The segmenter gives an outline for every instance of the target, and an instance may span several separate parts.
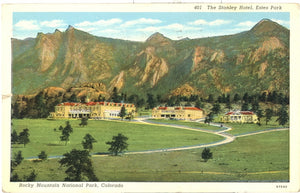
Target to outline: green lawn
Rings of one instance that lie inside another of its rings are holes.
[[[152,119],[149,121],[156,123],[175,124],[173,125],[182,125],[194,128],[198,128],[210,130],[222,130],[222,128],[214,126],[209,125],[207,124],[196,122],[187,121],[181,120],[177,120],[161,119]]]
[[[65,120],[51,120],[51,121],[43,119],[25,119],[21,120],[15,119],[12,126],[18,133],[28,127],[30,135],[30,143],[24,148],[22,144],[13,145],[12,152],[22,151],[22,153],[25,158],[35,156],[37,156],[42,150],[47,152],[48,156],[62,155],[66,152],[72,150],[73,148],[82,149],[82,145],[81,143],[85,134],[89,133],[98,141],[94,145],[93,153],[102,152],[106,152],[109,147],[105,142],[110,141],[114,135],[121,133],[128,137],[128,151],[135,151],[157,149],[172,147],[177,147],[200,144],[223,140],[222,137],[215,135],[201,132],[169,127],[165,126],[148,125],[131,122],[121,121],[102,121],[88,120],[88,126],[84,127],[79,127],[80,120],[70,120],[70,123],[74,130],[70,137],[70,141],[65,147],[65,143],[60,141],[61,132],[57,129],[60,125],[65,126]],[[55,127],[57,131],[53,131]]]
[[[112,157],[94,158],[94,164],[97,165],[96,171],[99,176],[100,180],[107,181],[198,181],[269,181],[278,180],[287,181],[289,178],[289,131],[281,131],[279,132],[269,133],[246,137],[237,139],[232,143],[220,146],[210,148],[213,153],[213,159],[205,163],[201,159],[201,155],[202,149],[164,153],[141,155],[130,155],[119,157]],[[110,163],[108,166],[106,163]]]
[[[210,148],[213,153],[213,159],[203,162],[201,159],[201,153],[203,149],[146,154],[114,156],[96,157],[92,158],[96,174],[100,181],[160,181],[213,182],[253,181],[289,181],[289,130],[261,134],[247,137],[238,138],[232,143],[220,146]],[[16,172],[21,176],[30,173],[34,168],[37,174],[37,181],[63,181],[65,176],[64,172],[65,168],[60,168],[57,159],[52,159],[45,162],[34,163],[33,161],[25,160],[21,165],[17,167]]]
[[[279,128],[284,126],[278,125],[279,124],[275,121],[276,119],[277,118],[273,118],[273,120],[271,120],[266,126],[264,119],[262,119],[261,124],[262,122],[261,126],[260,126],[256,124],[244,123],[245,124],[235,123],[225,123],[225,125],[231,127],[232,129],[233,130],[227,132],[233,135],[238,135],[252,132],[265,130],[275,128]],[[285,127],[289,127],[287,124]]]

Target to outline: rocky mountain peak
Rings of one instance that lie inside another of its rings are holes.
[[[65,30],[67,31],[71,31],[75,29],[73,26],[69,25],[67,29]]]
[[[257,35],[262,35],[268,33],[273,33],[279,31],[287,31],[287,29],[275,22],[269,19],[263,19],[255,25],[250,31],[256,34]]]
[[[150,45],[160,45],[158,46],[168,45],[172,42],[171,41],[170,39],[166,37],[162,34],[158,32],[157,32],[153,34],[146,40],[146,44],[147,43]]]
[[[56,28],[55,33],[61,33],[61,31],[57,29]]]
[[[89,87],[70,89],[79,97],[92,92],[97,93],[89,99],[98,99],[98,95],[107,96],[113,86],[129,94],[143,94],[149,92],[165,95],[172,94],[192,95],[200,93],[204,98],[209,94],[226,93],[230,92],[235,93],[244,92],[244,87],[250,91],[273,90],[288,92],[289,78],[288,69],[289,65],[289,30],[270,20],[263,19],[250,31],[227,36],[193,39],[187,41],[177,40],[172,40],[157,32],[150,36],[145,43],[98,37],[70,26],[63,32],[56,31],[50,35],[41,33],[34,39],[26,41],[22,40],[13,40],[12,46],[13,56],[12,64],[13,68],[13,94],[32,94],[49,86],[62,88],[66,90],[78,83],[99,83],[103,81],[103,85],[89,85]],[[58,88],[50,88],[49,93],[60,93]],[[256,79],[259,72],[260,80]]]

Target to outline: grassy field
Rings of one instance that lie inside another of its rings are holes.
[[[256,124],[249,124],[251,123],[246,124],[234,123],[225,123],[225,125],[231,127],[232,129],[233,130],[227,132],[233,135],[237,135],[254,132],[256,131],[260,131],[275,128],[279,128],[284,126],[279,125],[275,120],[276,120],[276,118],[272,118],[274,119],[272,120],[266,125],[264,119],[262,119],[261,124],[262,122],[261,126],[259,126]],[[285,127],[289,127],[287,124]]]
[[[263,117],[261,126],[258,125],[253,123],[228,123],[224,123],[224,126],[230,127],[233,129],[227,132],[233,135],[238,135],[259,131],[267,130],[269,129],[283,127],[276,122],[276,117],[275,117],[266,125]],[[202,123],[194,122],[179,120],[156,119],[155,119],[151,119],[150,121],[156,123],[162,123],[169,124],[182,125],[191,127],[195,128],[199,128],[216,131],[217,130],[222,130],[222,128]],[[285,126],[288,127],[288,126],[289,125]]]
[[[246,181],[289,181],[289,131],[286,130],[238,138],[232,143],[220,146],[212,147],[213,159],[203,162],[201,158],[202,149],[147,154],[114,156],[101,156],[92,158],[96,174],[100,181],[174,181],[180,182],[184,181],[189,182],[223,182]],[[63,181],[65,176],[64,172],[65,168],[59,168],[58,159],[52,159],[44,162],[35,163],[26,159],[21,165],[17,167],[16,172],[21,176],[30,173],[34,168],[37,174],[37,181]]]
[[[197,131],[186,130],[164,126],[148,125],[131,122],[119,121],[102,121],[88,120],[88,126],[84,127],[79,127],[80,120],[70,120],[70,123],[74,130],[70,137],[70,141],[65,147],[65,143],[60,141],[61,132],[57,129],[60,125],[65,126],[65,120],[53,120],[51,121],[43,119],[26,119],[20,120],[16,119],[12,121],[13,127],[18,133],[28,127],[30,135],[30,143],[24,148],[22,144],[13,145],[12,152],[22,151],[24,158],[36,156],[43,150],[50,156],[61,155],[74,148],[78,149],[82,149],[82,145],[81,143],[85,134],[90,133],[97,141],[94,145],[93,153],[106,152],[109,146],[104,143],[111,140],[113,136],[121,133],[129,138],[127,142],[129,144],[128,151],[136,151],[186,146],[213,142],[222,140],[222,137]],[[55,127],[57,131],[53,131]]]

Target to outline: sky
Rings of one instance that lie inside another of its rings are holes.
[[[13,37],[19,39],[24,39],[30,37],[36,37],[37,33],[41,32],[46,33],[52,33],[57,29],[63,32],[71,25],[77,29],[84,31],[97,36],[114,38],[137,41],[145,41],[151,35],[156,32],[160,32],[165,36],[171,39],[176,40],[188,37],[189,39],[233,34],[249,30],[262,19],[270,19],[284,26],[289,29],[289,12],[198,12],[163,12],[159,13],[155,12],[147,12],[143,13],[131,12],[53,12],[13,12]]]

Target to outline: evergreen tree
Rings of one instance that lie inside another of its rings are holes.
[[[268,109],[265,110],[266,124],[266,126],[271,119],[273,115],[273,110],[268,108]]]
[[[209,103],[213,103],[214,101],[214,97],[211,93],[208,97],[207,102]]]
[[[14,144],[18,143],[18,135],[16,131],[17,130],[13,130],[12,134],[11,135],[11,143]]]
[[[280,124],[278,125],[280,125],[284,126],[288,121],[289,120],[289,116],[285,105],[282,105],[282,106],[279,112],[279,116],[276,121]]]
[[[92,165],[92,162],[90,158],[89,153],[87,150],[79,150],[73,149],[72,151],[63,155],[64,156],[59,162],[61,166],[67,167],[66,171],[64,172],[68,175],[67,176],[64,181],[98,181],[98,179],[94,173],[94,169]]]
[[[36,175],[35,170],[33,170],[30,174],[29,176],[24,176],[24,181],[35,181],[35,180],[37,176],[37,173]]]
[[[125,93],[121,93],[120,100],[121,103],[122,101],[125,102],[127,101],[127,94]]]
[[[260,108],[259,104],[257,100],[253,100],[255,101],[252,101],[252,105],[250,106],[252,106],[251,111],[255,112]]]
[[[30,142],[29,135],[30,137],[29,130],[27,128],[25,129],[21,132],[20,133],[18,137],[18,139],[19,143],[24,145],[25,148],[25,145],[29,143]]]
[[[145,106],[145,100],[146,99],[142,98],[138,100],[136,105],[137,105],[138,108],[141,107]]]
[[[273,91],[272,94],[272,101],[274,104],[278,104],[279,103],[278,100],[279,102],[279,97],[277,92],[275,91]]]
[[[267,98],[267,93],[265,92],[263,92],[260,96],[259,98],[260,102],[266,102]]]
[[[201,155],[202,155],[202,160],[203,158],[206,163],[208,160],[208,159],[212,159],[213,157],[213,155],[209,148],[204,148]]]
[[[38,93],[35,97],[35,104],[34,106],[35,108],[38,112],[37,116],[41,118],[44,118],[48,116],[49,112],[45,101],[46,101],[43,95],[43,92]]]
[[[111,146],[110,147],[108,150],[110,152],[114,155],[116,156],[124,150],[127,149],[128,145],[126,141],[129,139],[125,136],[119,133],[117,136],[113,136],[112,140],[114,141],[111,141],[105,143]]]
[[[248,103],[249,101],[249,96],[247,92],[246,92],[243,97],[243,99],[244,103]]]
[[[261,119],[263,116],[262,110],[261,109],[257,109],[259,110],[256,110],[256,114],[258,119],[258,125],[261,126]]]
[[[229,112],[231,108],[232,108],[230,100],[228,101],[226,101],[226,108],[229,109]]]
[[[157,104],[158,103],[162,103],[163,101],[161,95],[157,94],[156,97]]]
[[[101,102],[105,101],[105,96],[104,98],[101,94],[98,96],[98,100],[97,101]]]
[[[87,98],[87,96],[84,96],[80,97],[80,103],[85,103]]]
[[[62,131],[62,135],[60,137],[61,141],[65,141],[65,145],[67,145],[67,143],[69,140],[70,135],[73,131],[73,129],[70,124],[68,120],[66,123],[66,125],[63,129]]]
[[[180,97],[178,96],[177,95],[174,106],[180,106],[181,105],[180,101]]]
[[[84,141],[82,141],[83,148],[89,151],[91,151],[93,148],[93,143],[97,142],[90,134],[86,134],[84,138]]]
[[[226,95],[224,94],[222,94],[221,99],[221,103],[226,103]]]
[[[231,103],[230,93],[229,95],[228,93],[225,99],[225,103]]]
[[[125,106],[124,104],[121,108],[121,110],[119,114],[119,115],[122,119],[123,120],[126,115],[126,111]]]
[[[14,182],[18,182],[22,181],[19,177],[17,173],[16,173],[11,176],[10,181]]]
[[[235,93],[237,94],[234,95],[233,102],[236,103],[241,100],[241,96],[240,98],[239,94]]]
[[[134,95],[130,95],[128,98],[128,102],[130,103],[134,103],[136,106],[139,100],[139,96],[136,94],[132,94]]]
[[[289,103],[289,96],[286,95],[283,100],[283,104],[282,102],[283,105],[288,105]]]
[[[197,99],[196,104],[195,102],[195,107],[199,108],[203,108],[204,105],[203,104],[200,99]]]
[[[223,103],[223,101],[222,96],[218,96],[217,101],[219,103]]]
[[[81,124],[80,122],[79,126],[83,126],[81,127],[86,126],[88,125],[88,118],[84,117],[82,118],[81,119]]]
[[[118,103],[120,102],[120,98],[118,94],[117,88],[115,87],[114,86],[113,91],[111,98],[113,102]]]
[[[249,106],[248,103],[244,102],[242,105],[241,110],[244,111],[248,111],[249,110]]]
[[[70,97],[69,101],[72,102],[78,102],[78,100],[76,94],[73,93]]]
[[[15,118],[21,118],[20,115],[20,106],[18,102],[15,102],[14,106],[13,104],[12,106],[12,110],[13,112],[12,117]]]
[[[20,164],[21,164],[21,163],[24,159],[24,157],[22,155],[22,151],[18,151],[18,152],[14,154],[13,161],[13,165],[11,166],[15,167]]]
[[[268,95],[267,100],[269,102],[275,103],[273,104],[278,104],[279,102],[279,97],[276,91],[272,91],[274,92],[270,92]]]
[[[62,131],[63,129],[62,125],[61,127],[60,125],[59,130]]]
[[[149,110],[150,109],[154,108],[156,106],[156,102],[153,96],[153,94],[148,93],[147,96],[147,101]]]
[[[129,112],[127,118],[126,119],[132,120],[134,116],[133,117],[133,112]]]
[[[215,103],[212,108],[213,109],[211,109],[213,114],[218,114],[220,112],[221,108],[219,103]]]
[[[175,96],[171,96],[168,100],[167,102],[167,106],[174,106],[175,104],[175,100],[176,100]]]
[[[41,152],[38,156],[38,158],[42,160],[43,161],[47,159],[47,155],[45,151],[41,151]]]
[[[204,123],[211,124],[209,123],[213,122],[213,114],[211,111],[207,116],[206,118],[205,116],[205,120]]]

